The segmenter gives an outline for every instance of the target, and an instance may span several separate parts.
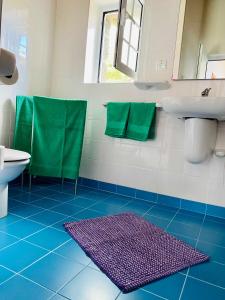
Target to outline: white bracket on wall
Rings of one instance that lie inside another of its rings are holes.
[[[158,90],[166,90],[170,88],[171,86],[171,85],[168,81],[160,82],[147,82],[139,81],[135,81],[134,84],[138,89],[145,90],[153,89]]]

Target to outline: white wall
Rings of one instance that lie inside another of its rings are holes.
[[[83,84],[86,36],[87,30],[89,1],[85,0],[80,1],[74,0],[57,0],[57,16],[53,70],[52,91],[53,96],[62,97],[85,98],[89,101],[86,133],[80,175],[84,177],[95,179],[141,189],[203,202],[225,206],[225,184],[224,180],[225,160],[212,157],[209,161],[199,165],[188,164],[184,159],[184,124],[182,120],[178,120],[160,111],[158,118],[158,131],[156,140],[143,143],[127,140],[110,138],[104,135],[106,111],[102,104],[108,101],[158,101],[166,95],[200,95],[201,91],[207,87],[212,87],[212,95],[225,96],[225,81],[197,81],[171,82],[172,86],[170,90],[164,91],[140,91],[131,84]],[[168,1],[162,0],[150,0],[149,5],[150,16],[148,20],[149,31],[147,36],[148,44],[142,51],[150,56],[146,59],[143,77],[152,81],[163,80],[170,80],[172,76],[174,53],[176,38],[178,14],[179,10],[179,0],[172,0]],[[218,146],[225,147],[225,126],[222,122],[219,126]],[[167,71],[155,72],[155,65],[160,59],[167,60],[168,66]]]
[[[10,86],[6,86],[0,85],[0,144],[7,146],[11,145],[14,126],[15,102],[16,95],[37,94],[49,95],[50,89],[50,84],[52,61],[52,54],[54,34],[56,0],[5,0],[3,5],[2,24],[1,47],[5,48],[15,53],[17,58],[17,64],[19,71],[19,80],[16,85]],[[26,57],[22,56],[19,46],[21,35],[27,39],[27,53]]]

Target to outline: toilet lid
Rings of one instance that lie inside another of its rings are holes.
[[[21,161],[30,159],[30,154],[25,152],[11,149],[5,148],[4,151],[4,161],[6,162]]]

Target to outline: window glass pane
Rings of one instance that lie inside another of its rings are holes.
[[[126,10],[130,15],[131,17],[133,14],[133,12],[134,0],[127,0],[127,5]]]
[[[134,10],[133,17],[135,21],[139,26],[141,22],[142,7],[142,4],[137,0],[135,0],[134,6]]]
[[[121,59],[122,63],[127,64],[128,60],[128,55],[129,47],[127,42],[125,41],[123,41],[122,48],[122,52]]]
[[[130,81],[130,78],[116,69],[114,66],[115,47],[116,45],[117,33],[118,11],[114,12],[111,12],[105,13],[103,23],[102,41],[101,50],[101,57],[99,75],[99,81],[102,82],[125,82]]]
[[[124,39],[128,41],[129,43],[130,39],[131,25],[131,20],[128,18],[127,18],[125,23],[124,32]]]
[[[137,52],[133,49],[130,47],[129,51],[129,55],[128,66],[134,71],[136,71],[137,55]]]
[[[219,60],[217,61],[208,61],[206,76],[206,79],[218,79],[225,78],[225,60]]]
[[[130,44],[137,50],[138,50],[139,39],[139,35],[140,31],[138,26],[134,23],[132,23],[132,27],[131,36]]]

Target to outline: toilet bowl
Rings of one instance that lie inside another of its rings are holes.
[[[26,153],[26,152],[9,149],[5,148],[1,146],[0,155],[0,218],[1,218],[5,217],[8,213],[8,184],[9,182],[14,180],[15,179],[23,172],[27,165],[30,161],[30,154]]]

